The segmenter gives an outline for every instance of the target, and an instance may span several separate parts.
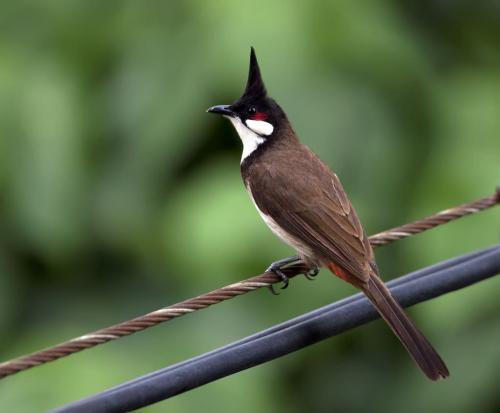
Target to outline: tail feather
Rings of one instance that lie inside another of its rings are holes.
[[[434,348],[408,317],[402,308],[395,300],[381,279],[376,274],[372,274],[366,284],[360,285],[356,278],[352,276],[335,264],[328,265],[330,270],[343,279],[362,289],[379,313],[402,343],[417,364],[428,378],[435,380],[448,377],[449,372],[444,362]]]
[[[416,363],[430,380],[437,380],[441,378],[445,378],[449,376],[449,372],[444,362],[434,348],[408,317],[400,305],[395,301],[390,292],[377,275],[371,277],[366,288],[362,288],[381,316],[388,324],[395,334],[400,340]]]

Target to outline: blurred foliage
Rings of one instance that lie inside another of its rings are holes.
[[[263,225],[244,191],[239,174],[240,144],[229,123],[203,113],[209,105],[227,103],[238,97],[245,85],[249,47],[255,45],[268,88],[289,114],[300,136],[338,172],[370,234],[488,194],[500,183],[500,7],[498,2],[432,1],[255,1],[248,3],[225,1],[51,1],[3,2],[0,17],[0,357],[6,360],[260,272],[270,261],[291,253]],[[143,410],[148,412],[235,411],[243,412],[364,411],[467,411],[499,412],[498,380],[500,311],[498,278],[419,306],[410,311],[446,360],[453,375],[448,381],[433,385],[423,377],[381,321]],[[298,279],[278,298],[263,290],[148,331],[0,381],[1,411],[36,412],[77,399],[166,365],[209,350],[354,292],[325,272],[314,283]],[[453,256],[499,242],[498,211],[489,211],[377,251],[381,271],[386,279]]]

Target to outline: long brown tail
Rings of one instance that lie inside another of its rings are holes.
[[[449,372],[445,364],[439,355],[429,342],[408,317],[402,308],[395,300],[381,279],[377,275],[373,274],[367,284],[362,286],[357,285],[365,293],[376,309],[402,343],[417,364],[430,380],[437,380],[441,378],[445,378],[449,376]],[[334,265],[330,269],[343,279],[347,274],[338,275],[338,267]]]

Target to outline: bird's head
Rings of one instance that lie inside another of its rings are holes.
[[[260,71],[255,52],[252,46],[250,57],[250,64],[247,84],[244,92],[242,96],[230,105],[219,105],[211,107],[207,110],[208,112],[222,115],[226,117],[231,121],[238,133],[244,145],[242,160],[245,158],[263,143],[272,139],[277,136],[281,128],[288,122],[285,114],[281,108],[273,99],[268,96]]]

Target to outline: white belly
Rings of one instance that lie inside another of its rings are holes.
[[[251,199],[260,215],[266,224],[276,236],[296,250],[299,256],[308,261],[314,262],[314,254],[311,249],[300,240],[290,234],[277,224],[272,217],[263,213],[259,208],[255,202],[249,184],[246,187]]]

